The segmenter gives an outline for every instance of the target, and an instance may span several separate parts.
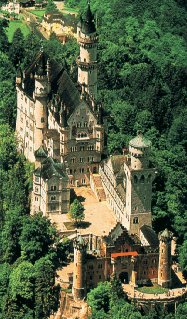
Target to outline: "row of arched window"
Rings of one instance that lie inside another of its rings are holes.
[[[84,138],[88,137],[87,133],[81,132],[83,133],[78,133],[77,136],[79,138]]]

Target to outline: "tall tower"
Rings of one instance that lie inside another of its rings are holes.
[[[40,146],[44,143],[44,133],[47,127],[47,100],[49,87],[48,86],[47,66],[47,62],[46,60],[43,52],[42,51],[38,61],[37,62],[35,72],[35,89],[34,93],[35,107],[35,117],[34,138],[34,151],[38,150]]]
[[[163,287],[169,288],[171,285],[171,242],[173,235],[168,229],[165,229],[165,230],[159,233],[159,258],[158,277],[158,284],[162,286]]]
[[[139,230],[144,224],[150,226],[152,225],[151,216],[152,185],[155,174],[155,169],[150,167],[149,157],[149,153],[151,145],[151,142],[145,138],[140,131],[137,136],[129,142],[130,161],[129,165],[124,165],[125,174],[126,176],[125,184],[126,188],[126,203],[127,217],[129,224],[129,230],[131,234],[135,234],[139,235]]]
[[[84,298],[85,294],[86,287],[85,286],[85,262],[86,248],[86,244],[83,238],[79,235],[74,242],[74,266],[73,281],[73,285],[72,292],[75,300],[81,300]]]
[[[94,17],[91,11],[90,7],[90,3],[88,2],[87,10],[84,18],[81,18],[77,26],[77,37],[80,48],[80,55],[77,59],[78,71],[78,82],[82,88],[82,92],[87,92],[93,99],[93,100],[97,98],[97,46],[98,38],[94,21]]]

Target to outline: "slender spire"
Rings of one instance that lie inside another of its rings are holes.
[[[80,21],[80,23],[79,21],[82,31],[82,32],[87,34],[96,32],[96,29],[94,21],[94,15],[92,13],[90,6],[90,1],[88,1],[87,4],[87,9],[84,17],[82,18],[81,16]]]

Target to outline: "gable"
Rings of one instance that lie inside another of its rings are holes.
[[[97,119],[93,112],[91,110],[87,103],[84,101],[80,101],[80,102],[75,108],[73,112],[68,120],[68,124],[69,126],[73,126],[78,124],[78,127],[86,127],[86,122],[89,127],[89,124],[96,125],[97,123]]]

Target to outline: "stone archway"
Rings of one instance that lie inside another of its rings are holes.
[[[121,272],[119,275],[119,280],[123,283],[127,283],[125,284],[129,283],[129,277],[128,272]]]

